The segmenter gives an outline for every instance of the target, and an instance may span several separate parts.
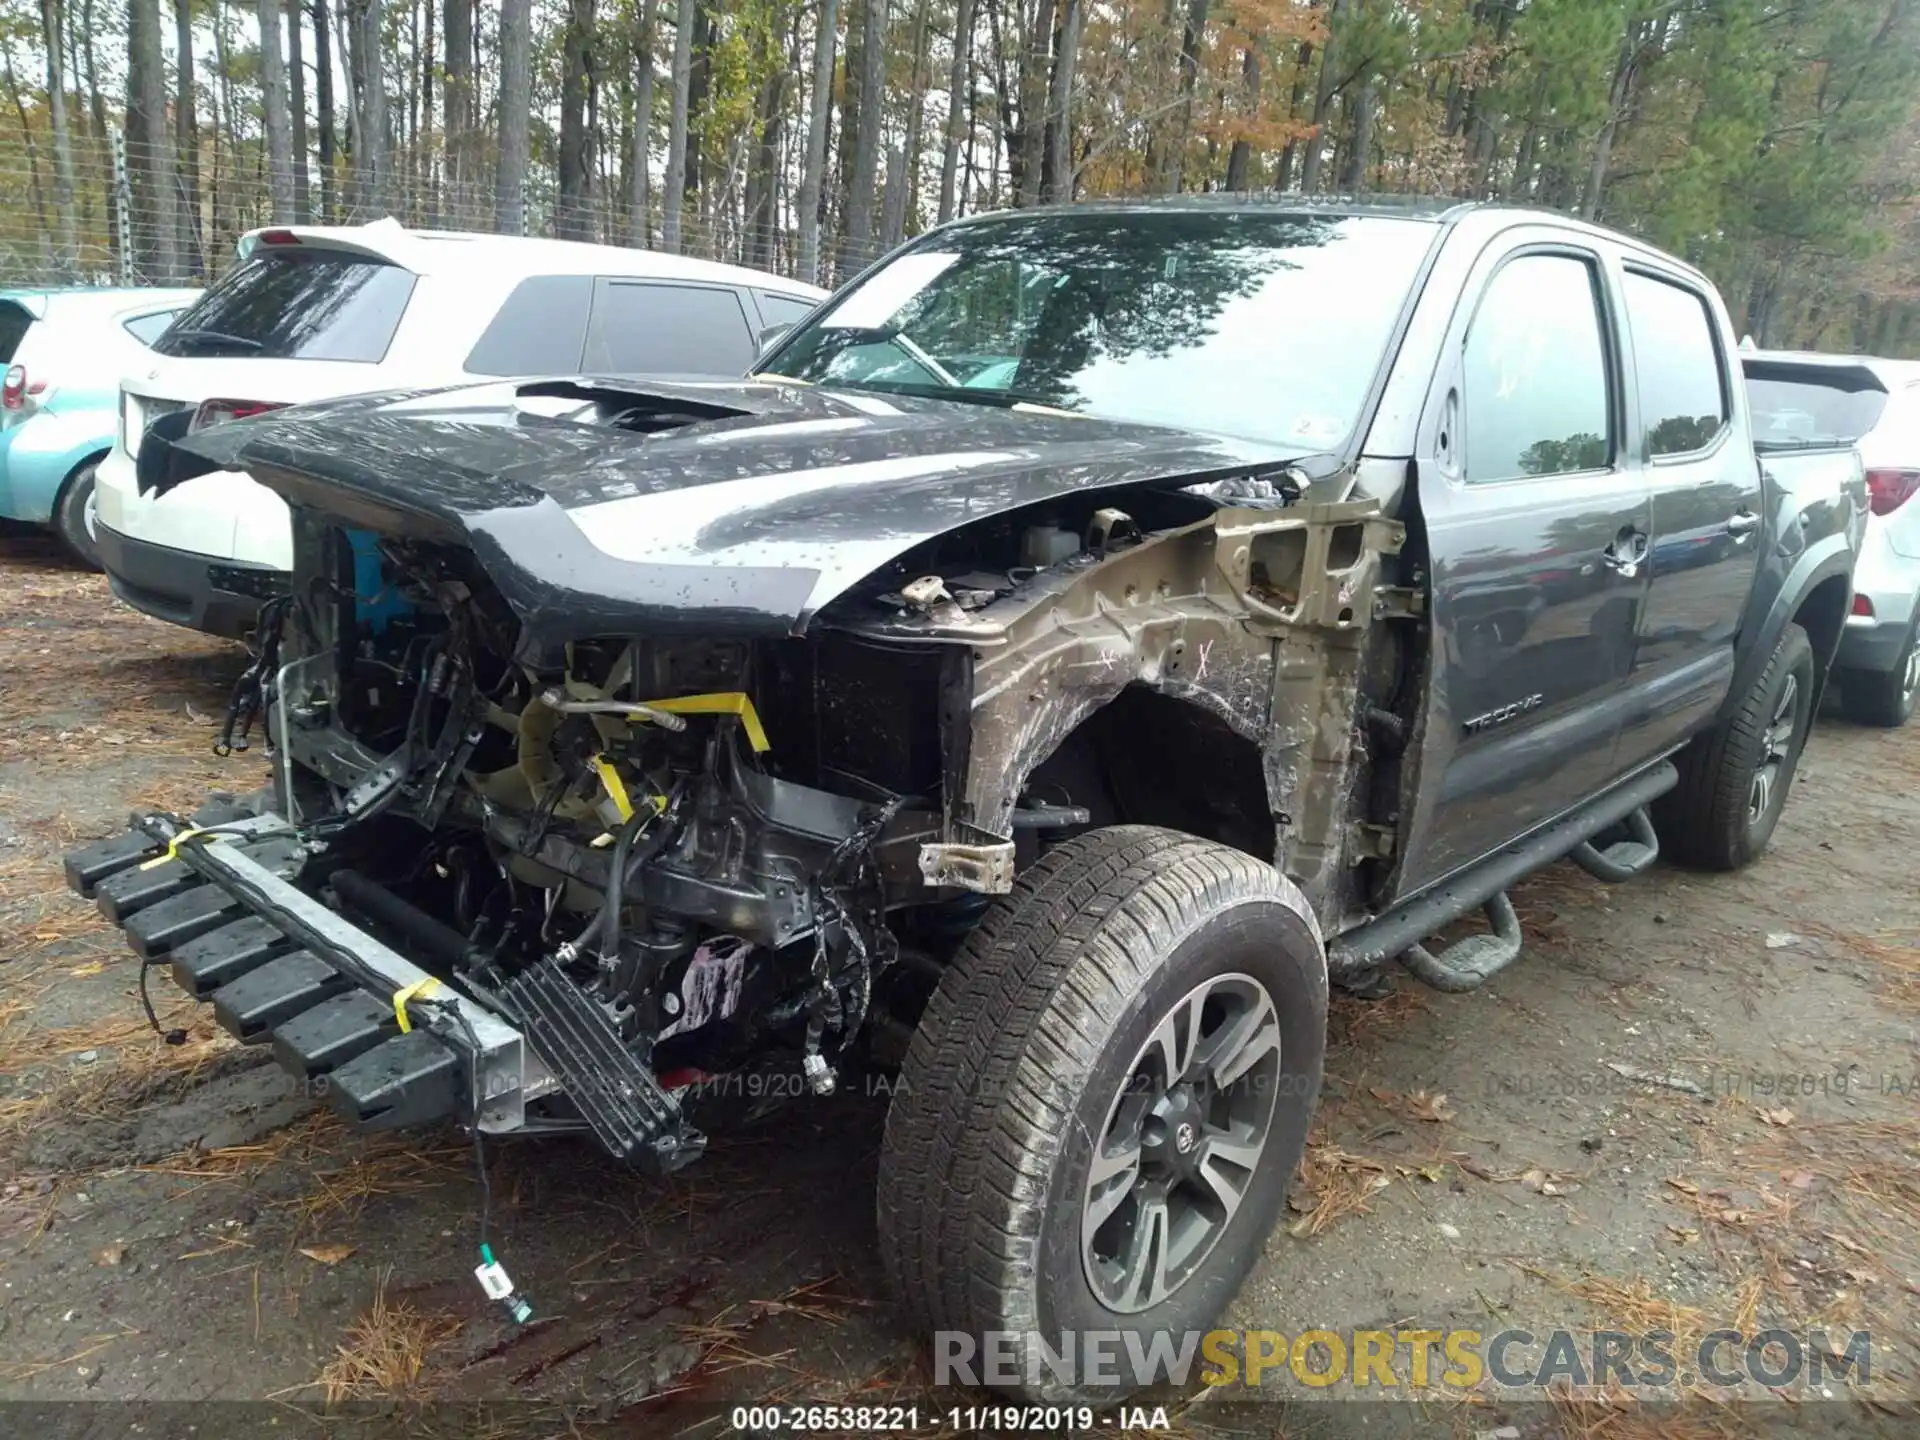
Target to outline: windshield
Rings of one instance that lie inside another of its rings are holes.
[[[771,355],[760,371],[816,382],[1002,404],[1026,401],[1117,419],[1161,424],[1269,442],[1303,453],[1335,450],[1353,429],[1416,273],[1438,230],[1429,223],[1391,218],[1186,212],[1151,214],[1092,212],[1005,217],[936,232],[842,294]]]
[[[1858,440],[1877,424],[1889,399],[1879,379],[1862,367],[1747,360],[1744,366],[1756,445],[1844,445]]]
[[[274,248],[240,262],[159,338],[153,349],[166,356],[213,355],[376,363],[384,358],[412,292],[415,276],[404,268],[368,257],[321,249],[302,250]]]

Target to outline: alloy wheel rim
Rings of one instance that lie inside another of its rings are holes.
[[[1225,1232],[1251,1187],[1272,1132],[1282,1055],[1278,1011],[1266,987],[1247,974],[1231,973],[1204,980],[1169,1007],[1135,1055],[1098,1135],[1082,1199],[1081,1244],[1085,1276],[1096,1300],[1117,1313],[1138,1313],[1161,1303],[1192,1278]]]
[[[1912,700],[1917,692],[1920,692],[1920,639],[1910,642],[1903,672],[1903,680],[1901,694],[1903,702]]]
[[[1797,675],[1789,675],[1763,736],[1763,753],[1753,778],[1749,800],[1749,822],[1759,824],[1772,807],[1790,754],[1798,722],[1799,683]]]

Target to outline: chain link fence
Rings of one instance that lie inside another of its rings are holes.
[[[139,148],[114,132],[106,146],[78,136],[68,177],[60,176],[44,141],[0,145],[0,286],[205,284],[224,271],[242,234],[277,222],[355,224],[390,216],[412,228],[537,236],[658,249],[799,277],[805,267],[795,209],[786,196],[756,196],[745,176],[730,171],[710,176],[686,197],[676,245],[664,232],[663,191],[657,172],[640,205],[618,176],[598,177],[585,196],[562,198],[550,170],[537,167],[523,179],[518,198],[497,193],[491,161],[475,167],[485,180],[452,174],[439,155],[426,165],[401,156],[378,177],[339,164],[296,185],[291,216],[276,211],[266,168],[256,150],[203,152],[194,167],[179,166],[173,147],[162,147],[162,167],[144,163]],[[868,239],[821,230],[813,279],[828,286],[855,273],[885,249],[882,214],[874,213]]]

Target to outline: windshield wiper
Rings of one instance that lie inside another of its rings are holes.
[[[259,351],[262,347],[262,342],[243,336],[215,329],[198,327],[184,330],[174,329],[165,337],[170,341],[178,341],[235,346],[250,351]]]
[[[1046,397],[1005,389],[901,381],[851,380],[832,379],[818,382],[823,388],[855,390],[984,405],[1004,409],[1027,405],[1056,410],[1067,409]]]

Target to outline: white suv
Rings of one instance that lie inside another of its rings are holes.
[[[738,377],[752,364],[764,333],[804,317],[826,292],[756,271],[645,251],[558,241],[410,230],[387,220],[360,227],[273,227],[242,238],[238,263],[157,343],[151,366],[122,384],[118,440],[97,473],[95,536],[116,595],[149,615],[234,638],[251,629],[261,601],[285,588],[291,563],[291,525],[284,501],[238,471],[206,473],[155,494],[171,437],[265,410],[365,392],[458,384],[466,377],[641,373]]]
[[[1920,362],[1799,352],[1749,351],[1743,354],[1758,441],[1790,445],[1855,440],[1865,469],[1871,509],[1853,577],[1854,595],[1833,669],[1843,711],[1856,723],[1895,728],[1909,720],[1920,697]]]

